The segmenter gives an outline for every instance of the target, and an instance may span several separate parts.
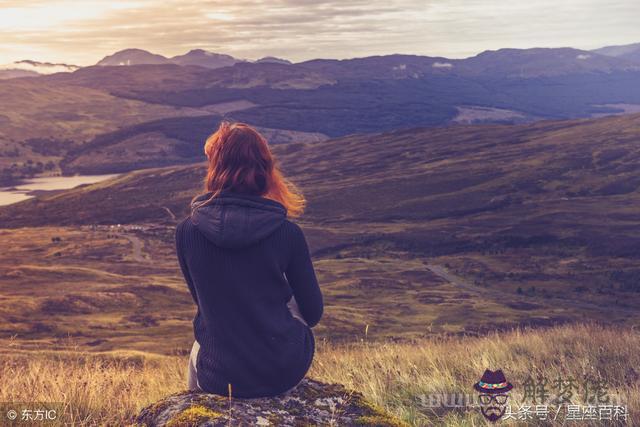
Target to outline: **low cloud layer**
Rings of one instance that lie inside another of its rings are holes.
[[[471,0],[249,0],[222,1],[166,0],[161,2],[148,0],[88,0],[81,2],[69,0],[0,0],[0,64],[22,59],[31,59],[88,65],[115,51],[130,47],[141,48],[169,56],[199,48],[251,59],[269,55],[283,57],[296,61],[314,58],[344,58],[393,53],[408,53],[456,58],[471,56],[485,50],[503,47],[566,46],[588,49],[610,44],[640,42],[640,29],[636,21],[640,13],[640,3],[636,0],[539,0],[535,1]]]

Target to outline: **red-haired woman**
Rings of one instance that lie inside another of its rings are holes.
[[[218,130],[208,138],[205,145],[208,167],[205,183],[205,192],[192,200],[190,215],[179,223],[176,230],[176,246],[179,263],[190,292],[197,306],[197,313],[193,321],[195,339],[189,364],[188,385],[190,389],[200,389],[211,393],[241,397],[260,397],[277,395],[294,388],[303,378],[311,365],[315,348],[314,336],[310,328],[318,324],[323,312],[323,301],[304,235],[300,227],[288,219],[302,214],[305,199],[282,175],[278,169],[265,139],[253,128],[245,124],[231,124],[223,122]]]

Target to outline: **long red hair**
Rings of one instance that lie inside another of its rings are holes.
[[[222,122],[217,131],[207,138],[204,148],[205,153],[208,159],[208,170],[205,180],[205,192],[213,192],[212,198],[217,196],[223,190],[269,198],[282,204],[286,208],[288,216],[295,217],[303,213],[305,205],[305,199],[293,183],[286,179],[276,165],[276,161],[268,146],[266,139],[257,131],[247,124]]]

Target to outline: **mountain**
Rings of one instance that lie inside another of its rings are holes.
[[[402,127],[439,125],[462,122],[524,122],[542,119],[562,119],[623,112],[640,104],[640,68],[624,60],[568,48],[564,49],[505,49],[462,60],[406,55],[379,56],[346,60],[315,60],[294,64],[241,62],[232,66],[212,70],[165,65],[145,66],[144,72],[138,68],[111,70],[86,69],[72,75],[55,77],[56,81],[102,89],[119,96],[156,104],[198,108],[230,102],[250,102],[253,106],[233,114],[233,118],[269,128],[286,129],[337,136],[361,132],[374,132]]]
[[[327,59],[318,59],[302,62],[295,65],[329,75],[340,80],[387,79],[418,79],[434,74],[451,74],[449,65],[455,61],[440,57],[434,57],[395,54],[389,55],[339,60]]]
[[[117,66],[130,65],[153,64],[167,64],[172,62],[169,59],[161,55],[151,53],[145,50],[139,49],[125,49],[105,57],[96,64],[99,66]]]
[[[271,56],[267,56],[254,61],[257,63],[271,63],[288,64],[292,64],[292,62],[288,60]]]
[[[621,58],[614,58],[593,52],[569,48],[534,48],[530,49],[502,49],[495,51],[486,51],[474,57],[469,58],[457,62],[460,75],[491,75],[497,77],[509,77],[530,78],[566,75],[585,73],[610,73],[616,71],[640,71],[640,66]]]
[[[640,66],[622,58],[614,58],[587,51],[569,48],[533,48],[529,49],[502,49],[495,51],[485,51],[476,56],[464,59],[450,59],[442,57],[433,57],[409,55],[391,55],[341,60],[326,60],[320,59],[303,62],[298,65],[333,75],[339,78],[359,79],[366,78],[388,78],[403,79],[410,78],[417,79],[432,76],[449,76],[499,78],[518,78],[527,79],[543,77],[553,77],[589,73],[605,73],[635,71],[640,71]]]
[[[231,66],[240,61],[232,57],[232,56],[210,52],[200,49],[190,50],[187,54],[171,57],[170,62],[183,66],[194,65],[213,69]]]
[[[212,53],[201,49],[194,49],[183,55],[180,55],[170,58],[139,49],[126,49],[104,58],[95,65],[100,66],[142,65],[176,64],[182,66],[197,66],[214,69],[231,66],[240,61],[228,55]]]
[[[53,163],[69,172],[104,171],[105,167],[92,160],[104,154],[119,173],[136,168],[181,164],[193,158],[195,140],[212,129],[222,117],[277,131],[288,140],[294,135],[306,140],[415,127],[486,123],[524,123],[547,119],[573,119],[640,112],[640,68],[626,60],[567,48],[563,49],[503,49],[460,60],[410,55],[378,56],[345,60],[316,60],[293,64],[274,62],[238,62],[230,66],[210,68],[169,63],[128,66],[89,66],[70,73],[56,73],[35,78],[0,80],[0,124],[0,179],[5,183],[38,172],[32,165]],[[191,57],[221,58],[196,51]],[[144,146],[154,147],[147,159],[143,159]]]
[[[485,51],[476,56],[464,59],[457,59],[399,54],[342,60],[318,59],[302,62],[295,65],[339,79],[386,78],[422,78],[431,75],[483,76],[525,78],[547,77],[586,73],[608,73],[620,71],[640,71],[640,64],[635,62],[640,51],[640,44],[626,46],[610,47],[589,51],[567,48],[500,49],[496,51]],[[169,58],[138,49],[126,49],[104,58],[96,65],[112,65],[173,64],[184,66],[194,65],[213,69],[233,66],[238,63],[245,62],[228,55],[214,53],[199,49],[192,50],[185,54]],[[253,62],[257,64],[270,64],[293,65],[289,60],[268,56]]]
[[[607,56],[625,59],[636,63],[640,63],[640,43],[634,43],[634,44],[611,46],[609,46],[593,50],[595,53]]]

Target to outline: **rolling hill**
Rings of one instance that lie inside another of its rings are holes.
[[[290,143],[273,146],[279,160],[310,201],[302,220],[327,300],[327,317],[318,331],[320,337],[343,340],[362,333],[367,323],[376,337],[414,337],[432,333],[477,333],[524,324],[545,325],[589,320],[607,323],[628,323],[637,318],[640,299],[638,257],[640,253],[639,210],[640,114],[587,120],[545,121],[520,125],[484,125],[412,129],[339,138],[317,143]],[[139,345],[136,338],[152,329],[179,342],[189,321],[188,295],[177,274],[171,239],[175,222],[187,214],[189,200],[200,190],[204,167],[203,163],[139,170],[113,179],[0,208],[0,223],[4,224],[0,264],[9,266],[6,281],[16,301],[32,291],[33,286],[63,277],[54,288],[66,290],[64,299],[57,293],[40,295],[33,309],[5,313],[31,338],[73,335],[80,320],[104,324],[107,314],[120,334],[114,336],[95,330],[83,339],[100,350]],[[155,302],[133,319],[128,316],[144,301]],[[55,322],[45,322],[40,304],[57,316]],[[175,313],[180,312],[179,320],[158,313]],[[26,254],[41,254],[25,264]]]
[[[291,142],[274,148],[286,170],[309,196],[310,203],[307,218],[321,224],[407,221],[418,224],[443,221],[481,224],[492,219],[501,224],[499,233],[493,236],[497,245],[503,239],[516,238],[518,230],[545,235],[548,223],[557,218],[563,223],[572,215],[594,216],[592,222],[618,218],[622,222],[634,220],[633,211],[628,208],[640,185],[637,166],[639,157],[640,114],[587,120],[565,121],[545,121],[523,125],[484,125],[414,129],[369,135],[356,135],[325,141],[320,144]],[[165,206],[180,215],[185,213],[186,203],[200,185],[201,164],[183,166],[137,171],[106,182],[1,208],[0,218],[6,226],[32,226],[50,224],[78,224],[97,223],[121,223],[166,220]],[[583,234],[588,228],[593,238],[569,229],[560,232],[554,239],[570,241],[569,236],[594,247],[606,244],[595,237],[614,232],[599,232],[584,221],[577,221]],[[195,160],[202,143],[196,138],[191,143]],[[634,246],[634,235],[621,232],[619,236]],[[39,207],[47,208],[46,218],[39,215]],[[456,239],[452,233],[446,240],[455,246]]]
[[[592,52],[612,57],[620,58],[640,64],[640,43],[633,43],[635,44],[613,46],[609,46],[597,49]]]

